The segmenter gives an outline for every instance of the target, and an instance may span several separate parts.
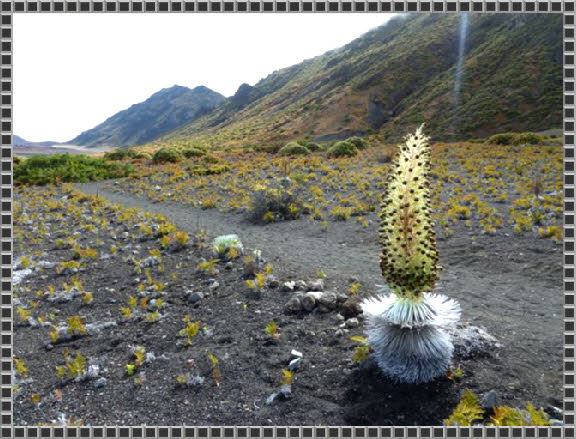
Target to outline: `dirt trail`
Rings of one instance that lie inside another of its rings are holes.
[[[440,263],[444,268],[437,289],[460,301],[462,308],[462,319],[484,327],[502,342],[503,347],[495,358],[475,371],[477,381],[521,401],[533,401],[540,404],[561,404],[562,374],[562,309],[563,303],[562,280],[562,247],[551,241],[528,235],[503,234],[474,236],[469,230],[455,228],[454,236],[446,239],[439,239]],[[377,237],[377,218],[371,215],[373,225],[365,230],[355,222],[330,222],[328,230],[323,232],[318,222],[302,220],[260,225],[255,225],[244,220],[242,215],[201,209],[172,202],[156,203],[127,194],[116,193],[103,188],[104,183],[77,185],[83,191],[90,194],[99,194],[114,203],[164,215],[182,230],[193,233],[203,227],[211,238],[222,234],[237,233],[247,248],[260,248],[264,257],[276,266],[286,267],[298,278],[312,278],[319,269],[323,269],[329,277],[338,279],[343,290],[348,288],[348,279],[355,276],[362,281],[365,292],[374,292],[377,284],[383,283],[378,264],[380,248]]]

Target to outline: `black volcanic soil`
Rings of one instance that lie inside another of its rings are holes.
[[[362,334],[361,325],[344,336],[335,335],[340,323],[335,313],[285,314],[283,309],[291,294],[268,288],[259,300],[250,298],[238,261],[228,270],[220,263],[218,275],[196,275],[195,268],[204,252],[194,248],[164,255],[167,300],[166,317],[157,323],[127,323],[95,335],[64,342],[47,351],[48,330],[14,325],[14,355],[25,360],[34,383],[25,386],[15,400],[14,424],[50,422],[63,412],[92,425],[437,425],[452,412],[465,387],[481,395],[494,388],[505,404],[523,408],[528,401],[538,406],[562,406],[562,245],[526,234],[472,235],[469,230],[455,227],[452,237],[438,239],[442,271],[438,290],[460,301],[463,320],[483,327],[504,345],[490,356],[470,360],[454,359],[465,375],[457,382],[444,377],[425,385],[395,385],[369,364],[359,368],[351,360],[355,345],[347,337]],[[162,214],[181,229],[194,234],[203,227],[210,237],[231,233],[238,234],[246,247],[262,249],[262,256],[274,266],[274,275],[282,282],[292,279],[314,280],[320,268],[328,274],[325,291],[348,292],[351,277],[362,281],[361,296],[371,294],[382,281],[379,270],[376,226],[366,229],[352,222],[331,222],[326,233],[307,219],[259,226],[244,221],[240,215],[200,209],[168,202],[156,203],[103,189],[102,184],[78,185],[84,193],[99,194],[114,203]],[[118,306],[124,306],[129,295],[137,294],[136,276],[119,256],[95,262],[79,276],[88,291],[94,291],[94,303],[85,307],[78,300],[57,306],[61,316],[84,315],[90,321],[120,320]],[[105,358],[107,383],[96,389],[93,382],[59,384],[54,366],[62,363],[62,352],[66,347],[92,358]],[[144,345],[148,352],[169,357],[145,365],[146,381],[140,386],[124,373],[125,364],[131,361],[129,345]],[[266,398],[279,388],[283,369],[287,368],[292,348],[304,353],[301,369],[294,374],[291,399],[267,405]],[[214,330],[211,336],[199,334],[189,348],[177,348],[178,333],[187,314]],[[219,281],[220,287],[194,307],[184,299],[184,289],[208,292],[209,276]],[[175,375],[188,371],[205,377],[205,382],[197,387],[183,389],[176,387]],[[30,294],[57,281],[54,270],[44,270],[45,280],[36,275],[27,278]],[[219,388],[212,383],[208,352],[219,358],[221,375]],[[272,318],[278,323],[281,340],[274,343],[263,331]],[[38,409],[31,401],[32,392],[45,395]],[[62,402],[50,396],[58,387],[63,391]],[[140,252],[143,256],[151,243],[142,241]],[[168,274],[177,271],[181,276],[172,283]],[[41,244],[49,255],[54,251],[51,245]],[[101,237],[109,245],[109,238]]]

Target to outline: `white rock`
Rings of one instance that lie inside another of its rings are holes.
[[[300,352],[294,349],[291,352],[291,356],[297,358],[303,358],[303,353]]]
[[[357,318],[351,318],[347,320],[346,320],[345,324],[346,328],[356,328],[359,326],[359,322]]]

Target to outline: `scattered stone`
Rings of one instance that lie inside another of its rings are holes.
[[[318,303],[316,309],[318,312],[323,313],[327,313],[331,312],[331,309],[322,304]]]
[[[299,369],[302,362],[302,358],[296,358],[292,360],[291,360],[288,366],[288,369],[292,371],[295,371]]]
[[[337,308],[337,297],[335,293],[329,292],[325,292],[321,294],[321,295],[318,299],[318,303],[324,306],[329,310],[333,310]]]
[[[282,292],[293,292],[295,289],[296,283],[293,281],[283,282],[281,289]]]
[[[229,262],[226,262],[224,268],[227,270],[232,270],[233,266],[233,263],[231,261],[227,261]]]
[[[302,311],[302,305],[301,301],[299,297],[295,296],[290,299],[285,305],[285,311],[291,313],[297,313],[301,311]]]
[[[486,410],[488,410],[494,407],[500,406],[501,404],[500,398],[498,396],[495,390],[492,389],[487,393],[483,396],[480,402],[480,406]]]
[[[210,291],[214,291],[220,287],[220,285],[218,281],[214,281],[209,287]]]
[[[347,320],[346,320],[345,324],[346,328],[356,328],[359,326],[359,322],[357,318],[351,318]]]
[[[324,289],[324,280],[322,279],[317,279],[317,280],[310,282],[310,284],[308,286],[308,291],[323,291]]]
[[[282,386],[282,387],[279,391],[274,393],[267,398],[266,402],[269,406],[273,404],[277,401],[284,401],[290,398],[291,396],[291,385],[286,384]]]
[[[200,300],[204,298],[204,294],[201,292],[193,292],[188,295],[187,300],[188,304],[195,304],[199,302]]]
[[[564,425],[563,421],[556,419],[552,418],[549,420],[550,426],[554,426],[559,427]]]
[[[267,284],[269,288],[277,288],[279,285],[280,284],[278,279],[274,276],[272,275],[268,275],[267,280]]]
[[[54,268],[57,264],[56,262],[42,261],[38,261],[35,268],[44,268],[49,269]]]
[[[467,359],[482,355],[490,355],[497,349],[501,347],[501,345],[496,338],[489,334],[482,328],[466,323],[459,323],[456,328],[453,334],[454,354],[457,357]]]
[[[345,329],[338,329],[337,331],[336,329],[335,335],[338,336],[344,336],[348,331]]]
[[[13,273],[13,286],[20,284],[24,278],[32,274],[32,270],[28,268],[21,270],[14,270]]]
[[[563,410],[557,407],[550,405],[547,408],[549,413],[552,413],[559,417],[563,417],[564,413]]]
[[[302,301],[302,306],[305,311],[311,312],[316,306],[317,301],[319,297],[320,297],[322,293],[316,292],[308,292],[303,296]]]
[[[300,352],[294,349],[291,352],[291,356],[295,358],[303,358],[303,353]]]
[[[362,313],[362,309],[360,305],[359,300],[355,298],[348,298],[341,306],[341,314],[346,318],[356,317],[358,314]]]
[[[295,288],[299,290],[305,291],[309,291],[308,287],[306,282],[302,280],[299,280],[295,282]]]

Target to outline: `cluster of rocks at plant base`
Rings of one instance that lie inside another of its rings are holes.
[[[293,314],[304,312],[314,312],[327,313],[337,311],[342,316],[341,318],[344,322],[342,327],[349,328],[357,327],[359,323],[357,318],[362,311],[358,298],[343,293],[339,293],[324,291],[324,281],[320,279],[307,283],[301,280],[287,282],[283,283],[280,289],[281,292],[292,293],[292,296],[285,305],[284,309],[286,313]]]

